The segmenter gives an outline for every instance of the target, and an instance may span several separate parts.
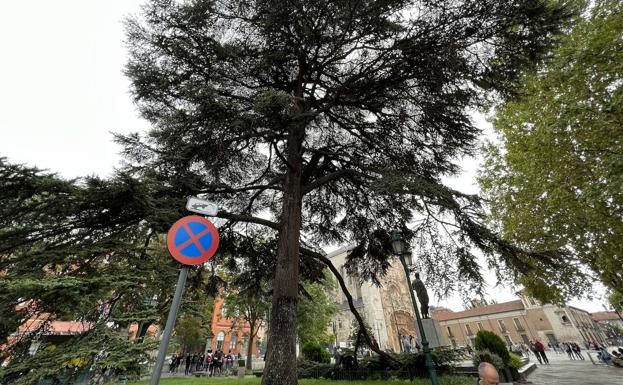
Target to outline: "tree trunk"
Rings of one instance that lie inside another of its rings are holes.
[[[302,144],[305,132],[303,127],[290,127],[287,144],[287,174],[285,179],[277,256],[277,265],[273,290],[272,309],[265,369],[262,378],[262,385],[297,385],[297,376],[296,340],[297,334],[297,300],[299,276],[299,263],[301,216],[301,198]]]
[[[253,343],[255,335],[255,322],[250,323],[250,329],[249,338],[246,355],[247,355],[246,364],[245,363],[246,369],[252,370],[252,361],[253,347]]]

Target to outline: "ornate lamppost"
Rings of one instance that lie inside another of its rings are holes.
[[[432,385],[439,385],[439,382],[429,346],[423,326],[411,282],[409,266],[413,265],[412,254],[408,248],[400,232],[394,231],[392,234],[392,247],[394,254],[398,256],[405,273],[414,310],[416,317],[417,324],[422,340],[422,345],[425,356],[425,362],[428,370]]]

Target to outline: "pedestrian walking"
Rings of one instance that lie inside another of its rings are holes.
[[[403,335],[402,338],[403,351],[407,353],[410,353],[411,351],[411,346],[408,339],[406,335]]]
[[[174,352],[173,355],[171,357],[169,369],[169,373],[173,373],[175,369],[175,367],[177,360],[177,356]]]
[[[539,364],[543,364],[542,359],[536,348],[535,343],[536,342],[532,341],[530,343],[530,350],[538,360]]]
[[[545,351],[545,347],[541,341],[537,340],[535,342],[535,348],[537,352],[541,357],[542,361],[546,364],[549,364],[549,361],[546,355]]]
[[[189,353],[186,354],[185,365],[185,371],[184,373],[185,375],[189,375],[191,369],[192,359],[192,355]]]
[[[213,355],[212,350],[208,350],[208,353],[206,357],[206,366],[208,374],[208,376],[212,376],[213,374]]]
[[[567,354],[569,359],[574,360],[575,360],[575,358],[570,343],[565,342],[567,343],[563,343],[563,348],[564,350]]]
[[[579,345],[577,343],[573,343],[572,349],[575,355],[581,360],[585,360],[585,359],[581,353],[581,349]]]
[[[335,360],[335,364],[336,366],[340,366],[341,362],[341,354],[338,347],[336,346],[334,346],[333,352],[333,356]]]
[[[232,371],[233,367],[233,355],[231,352],[231,350],[229,350],[229,351],[225,358],[226,362],[226,370],[228,373]]]

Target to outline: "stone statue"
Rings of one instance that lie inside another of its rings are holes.
[[[422,318],[429,318],[428,312],[429,306],[429,299],[426,288],[424,284],[419,277],[419,273],[415,273],[415,278],[412,284],[412,287],[415,291],[420,304],[421,314]]]

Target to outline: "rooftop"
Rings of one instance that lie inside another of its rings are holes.
[[[613,311],[604,311],[602,312],[596,312],[591,314],[593,319],[596,321],[616,320],[620,320],[619,316]]]
[[[440,311],[432,314],[432,318],[439,321],[451,320],[492,314],[501,313],[518,310],[523,310],[524,306],[521,300],[516,300],[514,301],[506,302],[470,309],[458,312],[446,311]]]

